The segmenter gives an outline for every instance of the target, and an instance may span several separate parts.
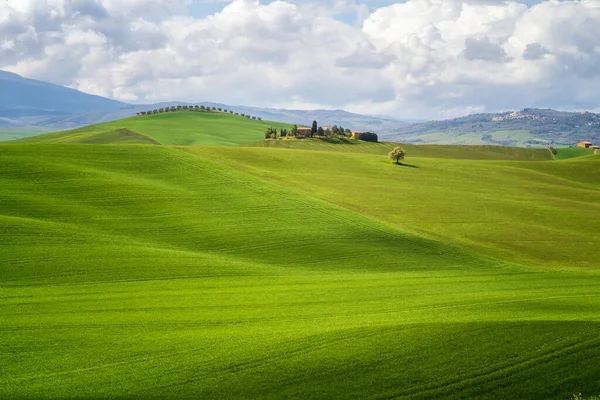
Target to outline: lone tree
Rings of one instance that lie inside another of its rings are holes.
[[[389,154],[389,158],[393,160],[396,164],[400,164],[400,160],[404,159],[406,154],[403,148],[397,147],[395,147]]]

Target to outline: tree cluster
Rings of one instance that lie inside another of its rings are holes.
[[[271,127],[266,129],[265,134],[265,139],[276,139],[279,137],[283,137],[292,136],[293,129],[291,133],[285,128],[281,128],[278,133],[277,128],[273,128]],[[296,128],[297,130],[297,126],[295,126]]]
[[[350,129],[345,129],[341,126],[334,125],[331,129],[331,137],[338,138],[344,138],[351,137],[352,133]]]
[[[370,132],[361,132],[356,135],[356,139],[358,140],[370,142],[378,142],[378,138],[377,134]]]
[[[352,131],[341,126],[334,125],[330,128],[322,128],[315,119],[315,121],[313,121],[309,132],[302,136],[310,138],[315,137],[325,140],[334,139],[341,139],[345,140],[353,136]],[[287,129],[283,129],[277,134],[276,130],[270,128],[265,131],[265,138],[272,139],[279,137],[298,137],[298,133],[299,129],[297,124],[289,132]],[[365,141],[377,142],[378,138],[377,134],[369,132],[365,132],[358,135],[357,139]]]
[[[350,137],[352,136],[352,132],[348,129],[345,129],[341,126],[334,125],[333,127],[325,129],[321,126],[319,126],[317,121],[313,121],[311,127],[310,133],[307,137],[315,137],[340,139]]]
[[[265,139],[277,139],[277,129],[270,127],[266,129],[265,134]]]

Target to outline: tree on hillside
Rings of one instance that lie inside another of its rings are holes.
[[[218,108],[217,110],[221,112],[222,110],[222,108]]]
[[[287,137],[288,132],[287,131],[285,128],[281,128],[280,133],[280,137]]]
[[[294,125],[290,133],[292,137],[297,137],[298,133],[298,125]]]
[[[254,120],[256,120],[256,117],[254,116],[251,118]]]
[[[317,135],[319,136],[323,136],[325,135],[325,131],[324,131],[323,127],[318,127],[317,131]]]
[[[234,111],[230,110],[229,112],[230,114],[234,114]]]
[[[261,117],[257,117],[257,120],[261,121],[263,119]]]
[[[172,106],[171,109],[171,111],[175,111],[178,109],[174,106]]]
[[[404,159],[406,154],[403,148],[399,147],[395,147],[389,154],[389,158],[393,160],[396,164],[400,164],[400,161]]]
[[[180,106],[179,104],[177,107],[177,110],[181,110],[182,108],[181,104]]]
[[[212,109],[214,111],[216,111],[216,107],[213,106]]]
[[[345,129],[344,134],[346,135],[344,136],[351,137],[352,135],[352,131],[349,129]]]
[[[313,136],[317,133],[318,129],[318,125],[316,120],[315,119],[312,123],[311,132],[311,136]]]
[[[200,108],[201,110],[205,110],[206,107],[203,105],[201,105]]]

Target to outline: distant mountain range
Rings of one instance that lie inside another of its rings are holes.
[[[206,106],[223,108],[269,120],[308,125],[315,119],[322,125],[336,125],[353,130],[377,132],[382,140],[411,143],[444,144],[490,144],[533,147],[573,145],[582,139],[600,143],[600,114],[585,112],[577,113],[532,108],[520,111],[489,114],[477,114],[451,120],[410,123],[387,117],[361,115],[339,110],[288,110],[226,105],[221,103],[197,102]],[[180,102],[170,102],[142,105],[129,104],[85,93],[72,89],[40,81],[25,78],[12,73],[0,71],[0,135],[3,129],[17,129],[21,127],[38,128],[42,130],[63,130],[130,117],[139,112],[170,106],[189,104]],[[35,134],[35,129],[30,129],[31,133]]]
[[[338,125],[355,130],[360,130],[392,133],[394,129],[407,123],[389,118],[374,117],[350,113],[342,110],[293,110],[273,109],[242,106],[233,106],[221,103],[205,102],[194,103],[212,107],[221,108],[258,117],[267,120],[305,125],[309,125],[313,120],[317,120],[321,125]],[[132,116],[139,112],[173,106],[191,104],[182,102],[165,102],[161,103],[142,105],[129,105],[117,110],[88,112],[70,115],[61,115],[39,121],[39,125],[47,128],[58,129],[70,129],[97,123],[107,122]]]
[[[127,104],[98,96],[91,95],[69,88],[40,81],[24,78],[18,75],[0,70],[0,121],[8,125],[32,125],[50,117],[103,110],[116,110],[127,106]]]
[[[134,116],[139,112],[164,107],[191,103],[174,102],[140,105],[129,104],[88,94],[72,89],[40,81],[25,78],[12,73],[0,71],[0,126],[11,127],[37,127],[56,130],[72,129],[92,124]],[[322,125],[337,125],[356,130],[390,132],[404,123],[390,118],[374,117],[355,114],[340,110],[287,110],[237,106],[207,102],[198,102],[203,105],[225,108],[270,120],[309,125],[315,118]]]
[[[391,134],[385,134],[384,137],[390,140],[413,143],[444,144],[493,144],[511,146],[539,147],[546,146],[565,146],[572,145],[582,140],[588,140],[600,143],[600,114],[585,112],[565,112],[548,109],[530,108],[518,111],[489,114],[477,114],[454,119],[411,124],[396,128]]]

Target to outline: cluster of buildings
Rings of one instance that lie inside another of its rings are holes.
[[[581,148],[585,148],[596,149],[596,150],[600,149],[600,146],[598,145],[593,145],[593,143],[588,141],[582,141],[578,143],[578,147]]]
[[[494,122],[500,122],[504,121],[524,119],[537,120],[545,120],[544,117],[534,113],[529,113],[524,110],[522,111],[518,111],[512,112],[499,116],[493,117],[492,120]]]

